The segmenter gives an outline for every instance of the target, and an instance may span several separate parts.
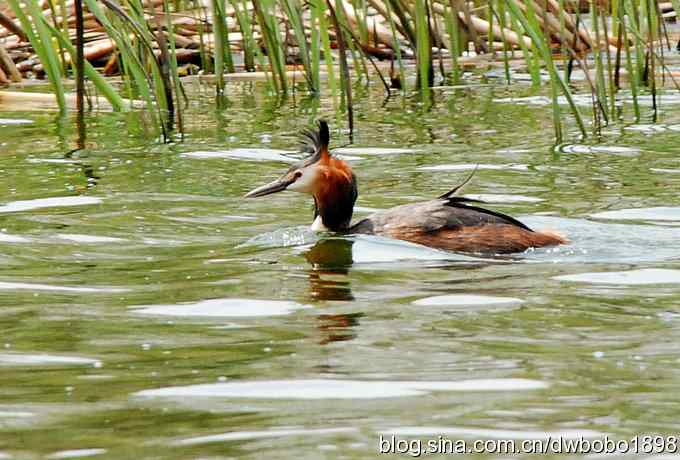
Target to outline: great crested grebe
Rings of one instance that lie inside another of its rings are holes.
[[[330,138],[328,126],[325,121],[320,121],[318,130],[304,130],[303,134],[306,148],[313,152],[308,158],[296,163],[279,179],[250,191],[244,197],[259,197],[286,190],[306,193],[313,196],[315,204],[315,219],[311,230],[338,232],[348,234],[376,234],[455,252],[504,254],[524,251],[528,249],[562,244],[567,241],[556,233],[535,231],[510,216],[470,204],[478,201],[454,195],[464,183],[433,200],[398,206],[374,214],[352,225],[351,220],[358,193],[355,174],[346,162],[331,155],[328,149]]]

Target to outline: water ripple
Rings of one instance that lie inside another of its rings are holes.
[[[297,159],[285,156],[296,152],[280,150],[257,148],[239,148],[235,149],[218,151],[198,151],[182,153],[183,157],[199,159],[240,159],[264,161],[277,161],[289,163],[296,162]]]
[[[98,448],[91,448],[87,449],[81,449],[67,450],[56,452],[47,456],[46,459],[54,460],[61,459],[82,458],[100,455],[106,453],[107,451],[106,449]]]
[[[100,366],[101,362],[95,359],[89,358],[69,356],[63,356],[44,354],[7,353],[0,353],[0,366],[49,365],[91,365]]]
[[[140,391],[133,395],[140,397],[184,398],[189,397],[239,398],[252,399],[284,399],[307,400],[340,399],[370,399],[420,396],[435,392],[483,392],[506,391],[523,391],[543,389],[548,387],[547,383],[534,379],[490,379],[451,381],[384,381],[319,379],[295,380],[250,381],[244,382],[205,384],[162,388]]]
[[[635,220],[658,221],[680,221],[680,207],[652,207],[650,208],[636,208],[607,211],[591,214],[590,217],[598,219],[619,220]]]
[[[569,243],[565,245],[533,251],[526,254],[527,260],[550,260],[555,263],[560,262],[584,262],[588,263],[601,262],[654,262],[674,259],[680,257],[680,241],[677,228],[667,226],[594,222],[582,219],[571,219],[543,216],[527,216],[519,219],[532,228],[554,230],[568,237]]]
[[[615,145],[597,145],[575,144],[565,144],[558,146],[558,150],[564,153],[589,154],[600,153],[619,155],[628,156],[635,155],[640,153],[640,149]]]
[[[441,164],[443,165],[427,166],[417,168],[418,170],[435,171],[463,171],[479,169],[480,170],[501,170],[505,171],[509,170],[514,171],[528,171],[528,165],[524,164]]]
[[[87,287],[65,286],[52,285],[32,283],[12,282],[4,282],[0,281],[0,290],[18,290],[41,291],[66,292],[85,293],[116,293],[129,292],[129,289],[124,288],[104,287]]]
[[[498,297],[478,295],[458,294],[452,295],[445,295],[423,298],[412,302],[415,306],[434,307],[442,306],[451,307],[462,307],[463,310],[467,307],[490,307],[522,304],[524,300],[508,297]]]
[[[61,197],[54,197],[29,200],[25,200],[10,202],[0,207],[0,213],[5,213],[18,212],[53,207],[63,207],[80,206],[98,204],[102,202],[101,198],[86,196],[65,196]]]
[[[184,439],[174,442],[175,445],[198,445],[218,442],[235,441],[240,441],[292,436],[308,436],[332,434],[341,434],[358,432],[357,428],[351,427],[345,427],[341,428],[328,428],[306,429],[283,429],[260,431],[235,431],[226,433],[196,437]]]
[[[333,150],[333,153],[356,155],[382,155],[403,154],[416,153],[420,150],[406,148],[374,147],[342,147]]]
[[[23,243],[30,242],[31,240],[22,236],[14,235],[7,234],[3,232],[0,232],[0,242],[7,243]]]
[[[610,272],[604,272],[582,273],[570,275],[563,275],[552,278],[560,281],[577,282],[597,284],[636,285],[669,284],[680,284],[680,270],[646,268],[637,270]]]
[[[20,125],[24,125],[33,124],[34,122],[33,120],[27,119],[14,119],[0,118],[0,125],[4,126],[15,125],[13,126]]]
[[[407,427],[388,428],[381,430],[383,434],[399,436],[411,436],[415,437],[437,435],[454,435],[460,437],[472,437],[486,439],[513,439],[517,440],[524,439],[539,440],[556,439],[560,438],[565,439],[594,438],[602,437],[606,434],[598,431],[573,429],[549,432],[550,431],[533,431],[511,430],[446,426],[405,426]]]
[[[310,308],[310,305],[304,305],[289,301],[226,298],[205,300],[193,303],[141,306],[131,307],[133,312],[137,314],[164,316],[203,317],[256,317],[288,315],[297,310]]]
[[[466,198],[478,200],[483,201],[489,203],[535,203],[544,201],[543,199],[534,197],[520,195],[498,194],[467,194],[463,196]]]
[[[121,238],[100,236],[92,235],[70,234],[57,234],[56,236],[57,238],[73,242],[89,244],[90,243],[112,243],[125,242],[126,240]]]

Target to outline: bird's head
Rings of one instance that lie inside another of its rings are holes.
[[[287,190],[310,194],[314,197],[316,206],[316,215],[320,215],[326,228],[336,231],[348,228],[357,194],[356,180],[351,168],[346,162],[331,155],[328,149],[330,135],[327,123],[321,119],[318,126],[318,130],[306,130],[302,132],[306,150],[313,152],[309,157],[294,164],[278,179],[254,189],[246,194],[246,198],[260,197]]]

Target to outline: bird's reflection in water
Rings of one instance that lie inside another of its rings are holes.
[[[328,300],[354,300],[348,276],[352,261],[352,248],[354,241],[340,238],[321,239],[303,255],[312,266],[309,272],[310,296],[315,300],[323,301]]]
[[[342,238],[327,238],[319,241],[304,254],[311,266],[309,271],[310,297],[317,301],[345,301],[354,300],[348,275],[353,261],[352,256],[352,248],[354,241]],[[321,333],[320,344],[327,344],[333,342],[352,340],[356,335],[352,329],[359,324],[360,312],[351,314],[322,314],[318,316],[318,329]]]
[[[319,344],[324,345],[335,342],[348,341],[356,338],[356,332],[352,329],[359,325],[359,320],[363,315],[363,313],[353,313],[351,314],[336,314],[332,315],[322,314],[317,317],[318,321],[317,327],[321,334]]]

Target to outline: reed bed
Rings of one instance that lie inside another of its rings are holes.
[[[115,110],[127,110],[131,99],[142,101],[153,115],[160,133],[167,139],[175,129],[182,130],[182,107],[186,102],[180,77],[193,74],[214,74],[217,94],[225,93],[225,79],[238,72],[262,76],[272,93],[283,94],[302,90],[314,95],[329,93],[348,115],[351,130],[353,121],[352,82],[378,79],[388,92],[414,93],[430,104],[433,86],[458,82],[468,66],[501,65],[506,82],[510,83],[517,68],[526,68],[536,86],[546,76],[552,103],[556,140],[563,139],[565,115],[569,114],[583,137],[625,116],[619,103],[624,91],[631,96],[634,119],[641,117],[639,95],[651,94],[654,112],[660,83],[677,86],[676,75],[665,62],[677,39],[669,36],[667,22],[676,20],[680,1],[632,0],[486,0],[193,0],[22,0],[0,1],[0,85],[18,84],[23,79],[48,78],[61,111],[67,109],[64,77],[77,76],[77,94],[94,91],[105,98]],[[574,102],[573,70],[580,70],[593,102],[590,114]],[[105,76],[121,75],[123,84],[115,86]],[[80,112],[84,111],[84,100],[78,99]]]

